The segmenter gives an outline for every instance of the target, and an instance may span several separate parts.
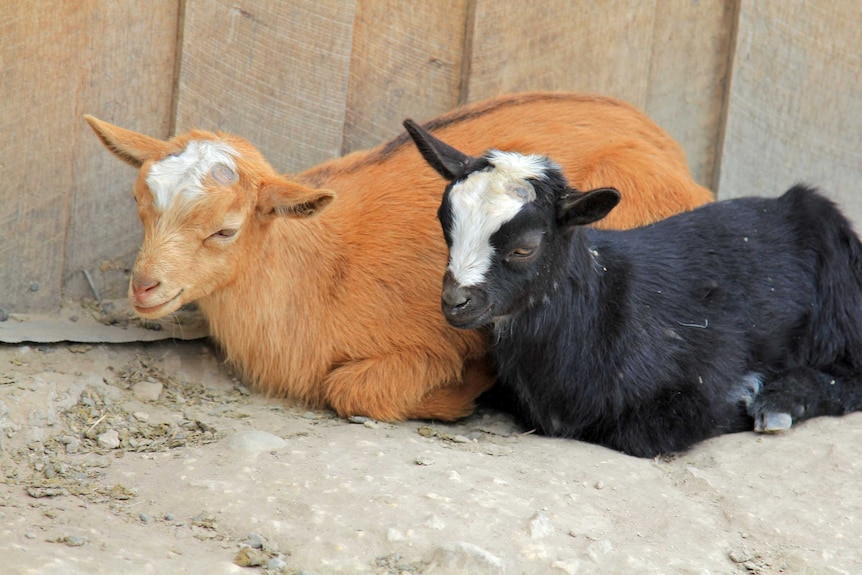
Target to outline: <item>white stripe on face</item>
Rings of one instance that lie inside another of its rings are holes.
[[[183,153],[169,156],[152,165],[145,181],[154,195],[154,207],[163,212],[168,208],[177,197],[192,199],[202,196],[204,192],[203,180],[216,164],[224,164],[236,173],[234,157],[238,155],[232,147],[223,142],[201,140],[189,142]]]
[[[457,282],[464,287],[479,285],[485,281],[485,275],[490,268],[494,250],[490,242],[491,236],[516,215],[524,205],[535,199],[535,192],[527,179],[542,179],[549,167],[548,161],[540,156],[503,152],[494,150],[487,156],[494,168],[473,173],[453,187],[448,194],[452,212],[452,222],[449,270]]]

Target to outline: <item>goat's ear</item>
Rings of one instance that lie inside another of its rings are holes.
[[[264,183],[261,189],[257,209],[261,219],[271,219],[281,216],[296,218],[307,218],[317,214],[328,206],[336,197],[334,192],[327,190],[318,190],[307,188],[295,183],[283,180]]]
[[[119,159],[136,168],[140,168],[145,161],[165,154],[168,148],[167,143],[152,137],[129,130],[118,127],[89,115],[84,115],[85,119],[107,149],[113,153]]]
[[[557,212],[559,222],[565,227],[570,227],[590,224],[602,219],[619,203],[621,196],[617,190],[612,188],[600,188],[586,192],[582,192],[572,189],[558,201]]]
[[[444,178],[451,181],[463,176],[470,165],[474,162],[475,158],[463,153],[435,137],[410,119],[406,119],[403,124],[416,145],[423,158]]]

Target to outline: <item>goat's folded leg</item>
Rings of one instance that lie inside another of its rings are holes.
[[[748,407],[749,413],[754,419],[754,430],[763,433],[776,433],[788,430],[794,422],[799,422],[812,417],[827,415],[837,416],[862,409],[862,378],[854,374],[834,375],[806,367],[798,367],[772,375],[764,383]]]
[[[493,377],[482,358],[465,363],[434,357],[423,351],[404,351],[378,357],[349,361],[333,369],[324,379],[325,401],[341,416],[361,415],[384,421],[397,421],[407,419],[433,419],[448,421],[459,419],[473,412],[475,399],[493,383]]]

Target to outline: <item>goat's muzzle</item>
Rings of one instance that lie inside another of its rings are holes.
[[[490,307],[487,302],[487,295],[484,289],[478,286],[472,286],[466,287],[459,284],[448,270],[443,281],[443,288],[441,297],[442,310],[448,322],[455,327],[465,329],[472,329],[484,325],[490,321]]]

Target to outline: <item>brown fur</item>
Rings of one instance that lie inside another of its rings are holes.
[[[291,177],[279,176],[251,144],[233,135],[192,132],[164,142],[86,117],[102,141],[116,156],[141,170],[135,189],[145,237],[133,274],[130,298],[144,317],[160,317],[196,299],[226,357],[263,391],[334,409],[342,416],[360,414],[383,420],[418,418],[450,420],[470,414],[475,398],[492,384],[493,376],[485,361],[487,345],[481,333],[450,328],[440,310],[441,279],[446,266],[446,248],[435,216],[445,184],[402,136],[385,145],[328,162]],[[710,201],[713,195],[691,179],[682,149],[650,120],[631,106],[607,98],[569,94],[535,93],[501,97],[462,108],[429,123],[437,136],[465,153],[478,154],[490,148],[548,155],[562,166],[571,183],[582,190],[610,186],[620,189],[624,201],[602,224],[616,228],[639,226]],[[185,211],[158,216],[151,207],[151,194],[144,180],[151,164],[196,139],[224,140],[239,152],[239,182],[227,188],[207,179],[207,195]],[[229,212],[243,216],[241,230],[229,242],[212,239]]]

